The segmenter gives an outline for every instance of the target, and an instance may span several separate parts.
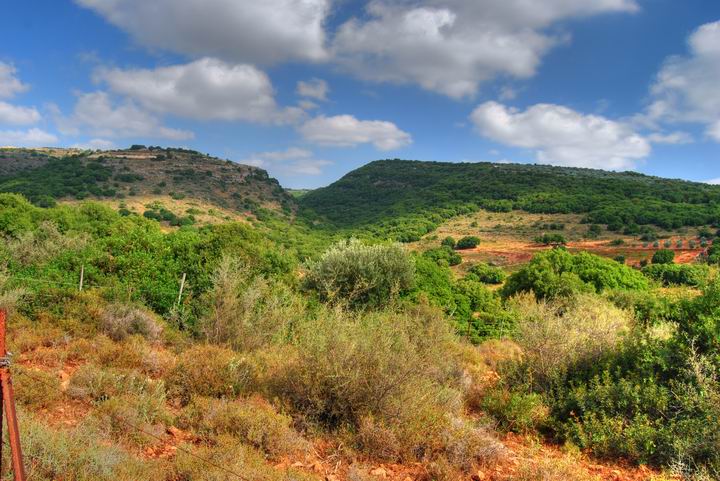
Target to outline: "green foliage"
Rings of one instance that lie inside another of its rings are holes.
[[[446,236],[441,242],[441,246],[445,246],[451,249],[454,249],[456,245],[456,242],[454,238],[450,236]]]
[[[480,243],[480,239],[475,236],[465,236],[458,240],[454,248],[460,250],[467,249],[471,249],[476,247]]]
[[[433,260],[440,265],[451,266],[459,265],[462,261],[462,257],[452,249],[444,245],[439,248],[430,249],[424,252],[423,256]]]
[[[487,284],[502,284],[507,277],[505,273],[501,268],[480,262],[473,265],[468,271],[467,278],[475,280]]]
[[[20,172],[9,177],[0,177],[0,192],[8,192],[19,193],[38,205],[44,207],[54,207],[53,199],[68,197],[84,198],[91,194],[99,197],[106,196],[114,196],[115,192],[106,187],[105,183],[110,179],[112,172],[110,168],[96,161],[89,161],[81,156],[74,156],[57,159],[51,157],[46,164],[37,168]]]
[[[652,264],[670,264],[674,262],[675,252],[669,249],[662,249],[655,252],[652,257]]]
[[[443,309],[454,321],[457,331],[475,343],[487,337],[498,337],[507,333],[511,328],[513,321],[512,315],[505,310],[497,293],[491,291],[472,274],[457,282],[449,268],[440,265],[424,256],[415,256],[415,284],[413,289],[405,296],[415,302],[427,301],[432,305]]]
[[[566,238],[561,234],[557,233],[546,233],[536,237],[535,236],[534,241],[539,244],[556,246],[565,245],[567,242]]]
[[[707,280],[710,271],[706,265],[679,264],[663,263],[654,263],[651,265],[647,266],[642,269],[643,273],[652,279],[661,282],[665,285],[684,285],[697,287],[703,285]]]
[[[389,304],[396,296],[410,288],[413,284],[414,268],[412,261],[403,247],[397,244],[381,245],[368,245],[354,239],[338,243],[329,248],[316,262],[309,264],[305,280],[305,287],[316,292],[323,301],[347,303],[351,306],[377,308]]]
[[[539,298],[565,297],[580,292],[599,292],[610,289],[646,289],[648,285],[646,278],[639,272],[611,260],[584,252],[574,255],[562,248],[555,248],[535,255],[531,261],[509,277],[502,290],[503,297],[507,298],[521,292],[532,292]]]

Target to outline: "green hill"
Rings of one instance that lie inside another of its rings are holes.
[[[420,162],[395,159],[375,161],[351,172],[330,186],[309,192],[299,200],[303,216],[327,228],[368,230],[374,234],[410,242],[431,231],[445,219],[481,208],[493,211],[523,210],[536,213],[583,213],[587,222],[608,225],[608,229],[630,233],[640,232],[643,225],[655,225],[666,229],[713,224],[720,220],[720,187],[699,183],[648,176],[632,172],[616,173],[589,169],[517,164]]]
[[[259,217],[270,212],[290,215],[295,207],[294,199],[262,169],[215,158],[188,149],[135,146],[126,150],[98,151],[82,151],[75,149],[0,149],[0,192],[20,193],[35,204],[43,206],[53,205],[55,201],[90,198],[100,200],[141,198],[149,196],[160,196],[192,199],[234,212],[250,214]]]

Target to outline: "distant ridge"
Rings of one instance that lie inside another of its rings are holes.
[[[538,213],[584,213],[587,222],[607,224],[613,231],[640,225],[655,225],[667,228],[720,223],[720,186],[648,176],[633,172],[610,172],[591,169],[519,164],[427,162],[394,159],[375,161],[351,172],[329,186],[309,192],[299,200],[304,217],[329,228],[350,229],[362,228],[404,241],[412,241],[431,231],[444,219],[480,208],[496,211],[522,210]]]

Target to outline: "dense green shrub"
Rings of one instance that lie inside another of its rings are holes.
[[[542,235],[535,237],[534,241],[539,244],[556,246],[565,245],[567,242],[566,238],[562,234],[554,233],[550,234],[546,233]]]
[[[476,247],[480,243],[480,239],[475,236],[465,236],[458,240],[454,248],[460,250],[467,249],[471,249]]]
[[[662,249],[655,252],[652,257],[652,264],[670,264],[674,262],[675,252],[669,249]]]
[[[615,261],[584,252],[574,255],[562,248],[555,248],[535,255],[531,261],[509,277],[502,290],[503,296],[507,298],[521,292],[533,291],[538,298],[550,298],[567,296],[579,292],[599,292],[609,289],[647,289],[648,285],[647,279],[640,273],[627,266],[619,264]]]
[[[473,279],[486,284],[500,284],[505,281],[506,275],[505,273],[501,268],[480,262],[473,265],[469,270],[467,276],[469,279]]]
[[[456,242],[454,238],[450,236],[446,236],[441,242],[441,246],[445,246],[451,249],[455,249]]]
[[[354,239],[336,244],[329,249],[315,262],[308,265],[308,271],[305,277],[306,288],[316,291],[322,300],[332,302],[345,302],[356,307],[380,307],[388,304],[398,295],[413,286],[414,268],[411,258],[402,246],[396,244],[382,245],[368,245]]]
[[[444,246],[438,248],[430,249],[424,252],[423,255],[441,265],[450,266],[459,265],[462,261],[462,257],[450,247]]]
[[[705,265],[680,264],[660,263],[654,263],[643,268],[642,272],[650,278],[661,282],[665,285],[678,285],[699,286],[705,283],[709,274],[709,268]]]

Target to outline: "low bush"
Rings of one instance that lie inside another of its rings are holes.
[[[220,435],[229,434],[258,449],[273,459],[308,449],[310,445],[291,427],[292,419],[288,416],[279,413],[262,399],[254,398],[232,401],[200,397],[194,397],[184,409],[178,421],[180,427],[191,430],[203,439],[209,441]]]
[[[444,246],[439,248],[430,249],[422,253],[422,255],[434,261],[440,265],[447,266],[453,266],[461,264],[462,258],[460,255],[449,247]]]
[[[455,248],[459,250],[470,249],[474,248],[478,246],[480,242],[479,238],[475,236],[465,236],[458,240],[455,246]]]
[[[617,350],[625,334],[629,332],[632,326],[632,317],[606,300],[592,295],[584,295],[565,301],[548,302],[544,301],[536,301],[533,297],[525,295],[512,300],[513,307],[518,319],[514,340],[520,347],[523,353],[520,369],[525,380],[532,384],[531,389],[546,392],[555,386],[563,384],[568,373],[575,369],[582,369],[582,365],[591,365],[611,353]]]
[[[675,252],[669,249],[660,249],[654,253],[651,260],[652,264],[670,264],[674,262]]]
[[[69,430],[54,430],[30,415],[20,412],[20,423],[22,430],[22,445],[24,457],[32,462],[32,466],[28,473],[31,480],[49,480],[60,479],[78,481],[155,481],[165,479],[166,468],[161,463],[148,460],[140,460],[119,446],[106,441],[98,442],[104,437],[90,426],[84,426]]]
[[[411,258],[404,248],[399,244],[381,245],[366,245],[356,239],[336,244],[325,252],[318,261],[309,265],[305,280],[306,288],[316,291],[323,301],[346,303],[354,307],[381,307],[387,305],[398,295],[412,286],[414,277],[414,268]]]
[[[131,394],[153,396],[159,399],[165,399],[165,387],[162,381],[154,381],[134,371],[115,369],[102,369],[92,364],[86,364],[76,370],[70,378],[67,393],[73,397],[94,402],[101,402],[114,397]]]
[[[201,332],[210,343],[227,345],[239,351],[250,351],[268,344],[283,334],[293,319],[306,309],[306,301],[281,283],[269,281],[253,273],[241,262],[232,258],[226,258],[220,263],[213,276],[213,288],[205,295],[203,300],[207,307],[199,326]]]
[[[253,387],[256,374],[254,365],[246,358],[237,354],[231,350],[209,345],[199,345],[190,348],[180,354],[176,365],[168,375],[166,380],[169,397],[177,399],[183,404],[187,404],[194,395],[222,398],[231,398],[247,392]]]
[[[230,476],[229,472],[240,473],[244,478],[255,481],[323,481],[325,477],[303,471],[292,467],[281,469],[268,464],[263,454],[252,447],[229,435],[222,435],[211,445],[203,444],[198,445],[188,444],[183,444],[177,454],[171,467],[167,471],[164,479],[202,481],[214,481],[234,479],[237,476]],[[198,463],[198,457],[209,461],[209,463]]]
[[[51,406],[63,397],[60,387],[60,381],[58,376],[43,371],[27,368],[16,364],[13,368],[13,382],[17,402],[31,409],[45,409]]]
[[[150,311],[130,304],[117,303],[109,305],[104,309],[100,318],[100,330],[112,339],[119,342],[128,336],[137,334],[151,340],[157,339],[163,330],[160,321]]]
[[[454,238],[450,236],[446,236],[441,242],[441,246],[443,246],[447,247],[451,249],[454,249],[456,245],[456,242]]]
[[[164,392],[156,392],[150,393],[144,393],[132,395],[122,395],[110,398],[98,404],[97,408],[93,411],[92,416],[97,422],[98,427],[120,441],[128,441],[141,446],[158,444],[160,438],[165,434],[166,426],[171,423],[172,417],[166,406]]]

